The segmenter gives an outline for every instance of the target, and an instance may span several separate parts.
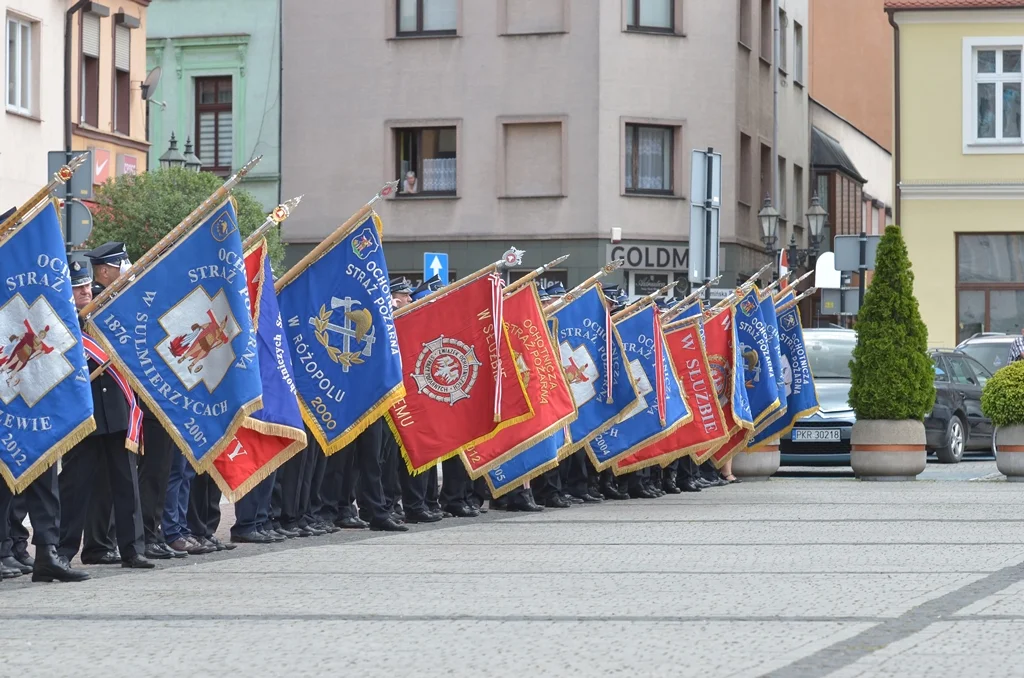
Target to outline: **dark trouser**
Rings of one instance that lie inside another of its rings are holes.
[[[190,533],[198,537],[209,538],[215,535],[221,519],[220,501],[222,494],[219,488],[209,474],[205,473],[194,476],[191,482],[187,520]]]
[[[277,470],[273,498],[274,515],[273,519],[275,526],[291,529],[297,525],[302,515],[300,502],[304,475],[309,447],[290,459]],[[307,430],[307,440],[314,440]]]
[[[589,492],[588,468],[589,464],[585,450],[581,449],[568,457],[560,463],[559,470],[563,487],[566,491],[574,496],[581,497]]]
[[[554,468],[537,477],[531,481],[531,487],[535,499],[539,502],[545,502],[550,498],[556,495],[561,495],[564,490],[559,468]]]
[[[312,525],[320,520],[318,514],[323,503],[322,491],[324,479],[326,475],[326,468],[327,458],[318,443],[314,443],[309,446],[313,451],[310,463],[311,469],[311,481],[309,485],[308,498],[304,503],[303,517],[299,524],[305,526]]]
[[[6,531],[6,537],[0,540],[0,557],[9,557],[15,554],[27,553],[27,544],[29,536],[29,532],[24,523],[28,511],[25,493],[14,496],[11,502],[10,512],[3,527]],[[0,513],[0,520],[4,520],[3,513]]]
[[[698,476],[698,467],[692,457],[688,456],[678,460],[678,476],[681,478],[692,480]]]
[[[109,552],[116,551],[117,543],[114,515],[113,494],[108,473],[97,473],[94,477],[94,483],[86,511],[83,538],[82,555],[97,558]]]
[[[313,506],[314,514],[318,519],[328,523],[334,523],[342,514],[343,505],[351,506],[355,498],[343,494],[343,487],[346,470],[350,467],[350,460],[354,453],[354,442],[325,459],[324,472],[318,495],[319,501]]]
[[[456,507],[467,505],[467,499],[472,489],[472,482],[460,457],[456,456],[442,462],[442,485],[439,499],[442,506],[447,510]]]
[[[269,529],[270,522],[271,499],[275,481],[276,472],[270,475],[235,503],[235,523],[231,528],[231,536],[245,535],[250,534],[260,529]]]
[[[385,421],[382,425],[382,443],[381,458],[383,495],[386,507],[389,513],[398,510],[400,502],[404,509],[403,490],[400,469],[405,469],[405,464],[390,428]]]
[[[436,512],[441,511],[440,498],[440,489],[438,479],[438,470],[436,465],[424,474],[426,477],[426,497],[427,507],[431,510]]]
[[[391,518],[390,512],[385,504],[381,465],[381,455],[383,436],[383,430],[386,425],[382,417],[374,422],[354,440],[354,464],[358,471],[358,480],[355,484],[356,497],[360,510],[371,524],[379,524]],[[347,478],[344,486],[347,491],[348,483]]]
[[[649,467],[625,475],[624,477],[620,477],[620,480],[625,480],[628,488],[631,491],[637,491],[642,490],[645,486],[649,484],[650,472],[650,468]]]
[[[150,544],[164,542],[161,524],[166,499],[169,476],[175,448],[174,443],[158,421],[151,417],[143,417],[143,453],[138,460],[138,483],[145,542]]]
[[[123,560],[144,552],[143,531],[135,454],[124,448],[125,433],[119,433],[93,435],[84,439],[63,458],[63,467],[59,477],[60,495],[63,499],[63,519],[60,526],[60,540],[58,552],[69,560],[74,558],[81,544],[87,511],[96,476],[108,477],[113,498],[118,547]]]
[[[699,474],[707,480],[716,480],[720,477],[719,472],[715,467],[710,458],[699,466]]]
[[[57,546],[60,538],[60,518],[61,508],[56,464],[45,471],[20,494],[24,499],[33,528],[32,543],[38,546]],[[11,538],[10,528],[11,508],[14,497],[5,482],[0,482],[0,543]]]
[[[432,474],[436,485],[436,467],[429,471],[412,476],[403,462],[399,462],[399,471],[402,489],[402,503],[405,511],[417,514],[425,513],[428,509],[427,500],[430,479]]]

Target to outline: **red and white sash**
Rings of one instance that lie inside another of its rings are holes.
[[[142,411],[137,402],[136,397],[123,375],[111,364],[106,369],[121,390],[129,406],[130,413],[129,418],[129,426],[126,437],[126,448],[132,451],[138,451],[141,437],[141,428],[143,416]],[[108,361],[109,357],[96,341],[89,336],[83,333],[82,337],[84,349],[88,358],[101,365]]]

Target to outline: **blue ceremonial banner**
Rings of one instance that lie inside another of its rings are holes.
[[[376,215],[371,214],[318,259],[307,265],[289,281],[290,272],[277,292],[295,365],[296,385],[305,421],[327,456],[342,449],[405,395],[400,350],[393,315],[388,273]]]
[[[101,344],[198,473],[206,470],[229,443],[246,416],[262,406],[262,388],[257,351],[257,340],[250,314],[250,300],[234,202],[229,199],[171,246],[169,250],[106,303],[89,320],[90,334]]]
[[[764,421],[760,425],[761,430],[785,415],[787,410],[787,401],[785,395],[785,384],[783,380],[782,360],[778,322],[773,294],[768,292],[761,301],[760,308],[768,334],[769,340],[770,357],[775,377],[777,391],[779,395],[780,407]],[[760,432],[755,429],[755,435]]]
[[[639,399],[633,378],[625,367],[624,350],[618,334],[611,323],[609,314],[599,283],[555,312],[553,319],[555,326],[553,333],[557,342],[562,365],[578,411],[578,418],[569,425],[570,444],[577,449],[629,414]],[[608,366],[611,361],[611,396],[609,399]]]
[[[654,306],[649,306],[615,323],[624,348],[630,371],[638,387],[639,400],[624,419],[595,437],[587,448],[594,464],[599,470],[671,434],[679,426],[692,422],[692,415],[688,410],[671,360],[665,347],[665,343]],[[664,384],[664,421],[659,411],[658,379]],[[660,362],[657,355],[659,350],[661,354]]]
[[[731,330],[732,334],[733,359],[732,380],[732,415],[736,424],[743,428],[754,429],[754,416],[747,391],[744,364],[744,357],[741,352],[741,346],[736,329],[739,313],[735,306],[730,313],[733,319]]]
[[[0,474],[14,493],[21,492],[63,454],[95,429],[88,367],[81,343],[81,332],[73,299],[61,225],[53,201],[47,201],[38,213],[4,235],[0,250],[0,364]]]
[[[738,359],[736,372],[737,376],[742,375],[743,382],[755,428],[761,424],[779,409],[780,405],[776,380],[771,357],[771,345],[767,325],[762,315],[758,291],[755,286],[736,306],[736,326]]]
[[[702,315],[702,305],[700,301],[697,301],[687,306],[679,313],[672,318],[671,322],[678,322],[690,318],[700,316]]]
[[[752,440],[750,447],[754,448],[772,438],[786,435],[792,428],[796,421],[815,413],[819,407],[814,381],[806,351],[798,306],[793,302],[794,296],[792,292],[783,297],[778,307],[778,326],[780,334],[783,384],[788,407],[786,416],[774,422]]]
[[[485,475],[486,481],[494,498],[500,497],[530,480],[558,466],[560,459],[559,452],[566,442],[565,431],[563,427],[555,433],[506,461]]]

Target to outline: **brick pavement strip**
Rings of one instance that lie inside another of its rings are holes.
[[[152,573],[89,566],[95,580],[79,585],[32,585],[23,578],[0,583],[3,675],[148,676],[217,676],[241,671],[247,676],[559,676],[910,676],[1017,675],[1024,655],[1014,641],[1024,628],[1024,537],[1017,528],[1024,513],[1024,497],[1014,485],[996,481],[869,484],[843,479],[794,478],[739,485],[654,500],[618,502],[527,516],[492,512],[478,519],[448,520],[398,535],[352,532],[163,563]]]

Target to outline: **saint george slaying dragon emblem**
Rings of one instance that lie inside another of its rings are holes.
[[[458,340],[441,335],[437,339],[423,344],[423,348],[417,359],[412,376],[419,392],[434,400],[452,405],[463,399],[468,398],[477,378],[481,362],[477,359],[474,348]]]
[[[0,337],[4,343],[0,345],[0,399],[5,404],[9,404],[20,394],[30,407],[40,400],[66,377],[73,372],[73,367],[64,357],[64,352],[79,344],[44,298],[40,298],[29,307],[20,295],[11,299],[0,311]]]
[[[204,382],[211,393],[217,388],[235,359],[235,353],[230,343],[242,332],[232,313],[224,292],[220,291],[211,299],[202,288],[197,288],[159,319],[168,336],[157,345],[157,351],[189,391],[200,382]]]

